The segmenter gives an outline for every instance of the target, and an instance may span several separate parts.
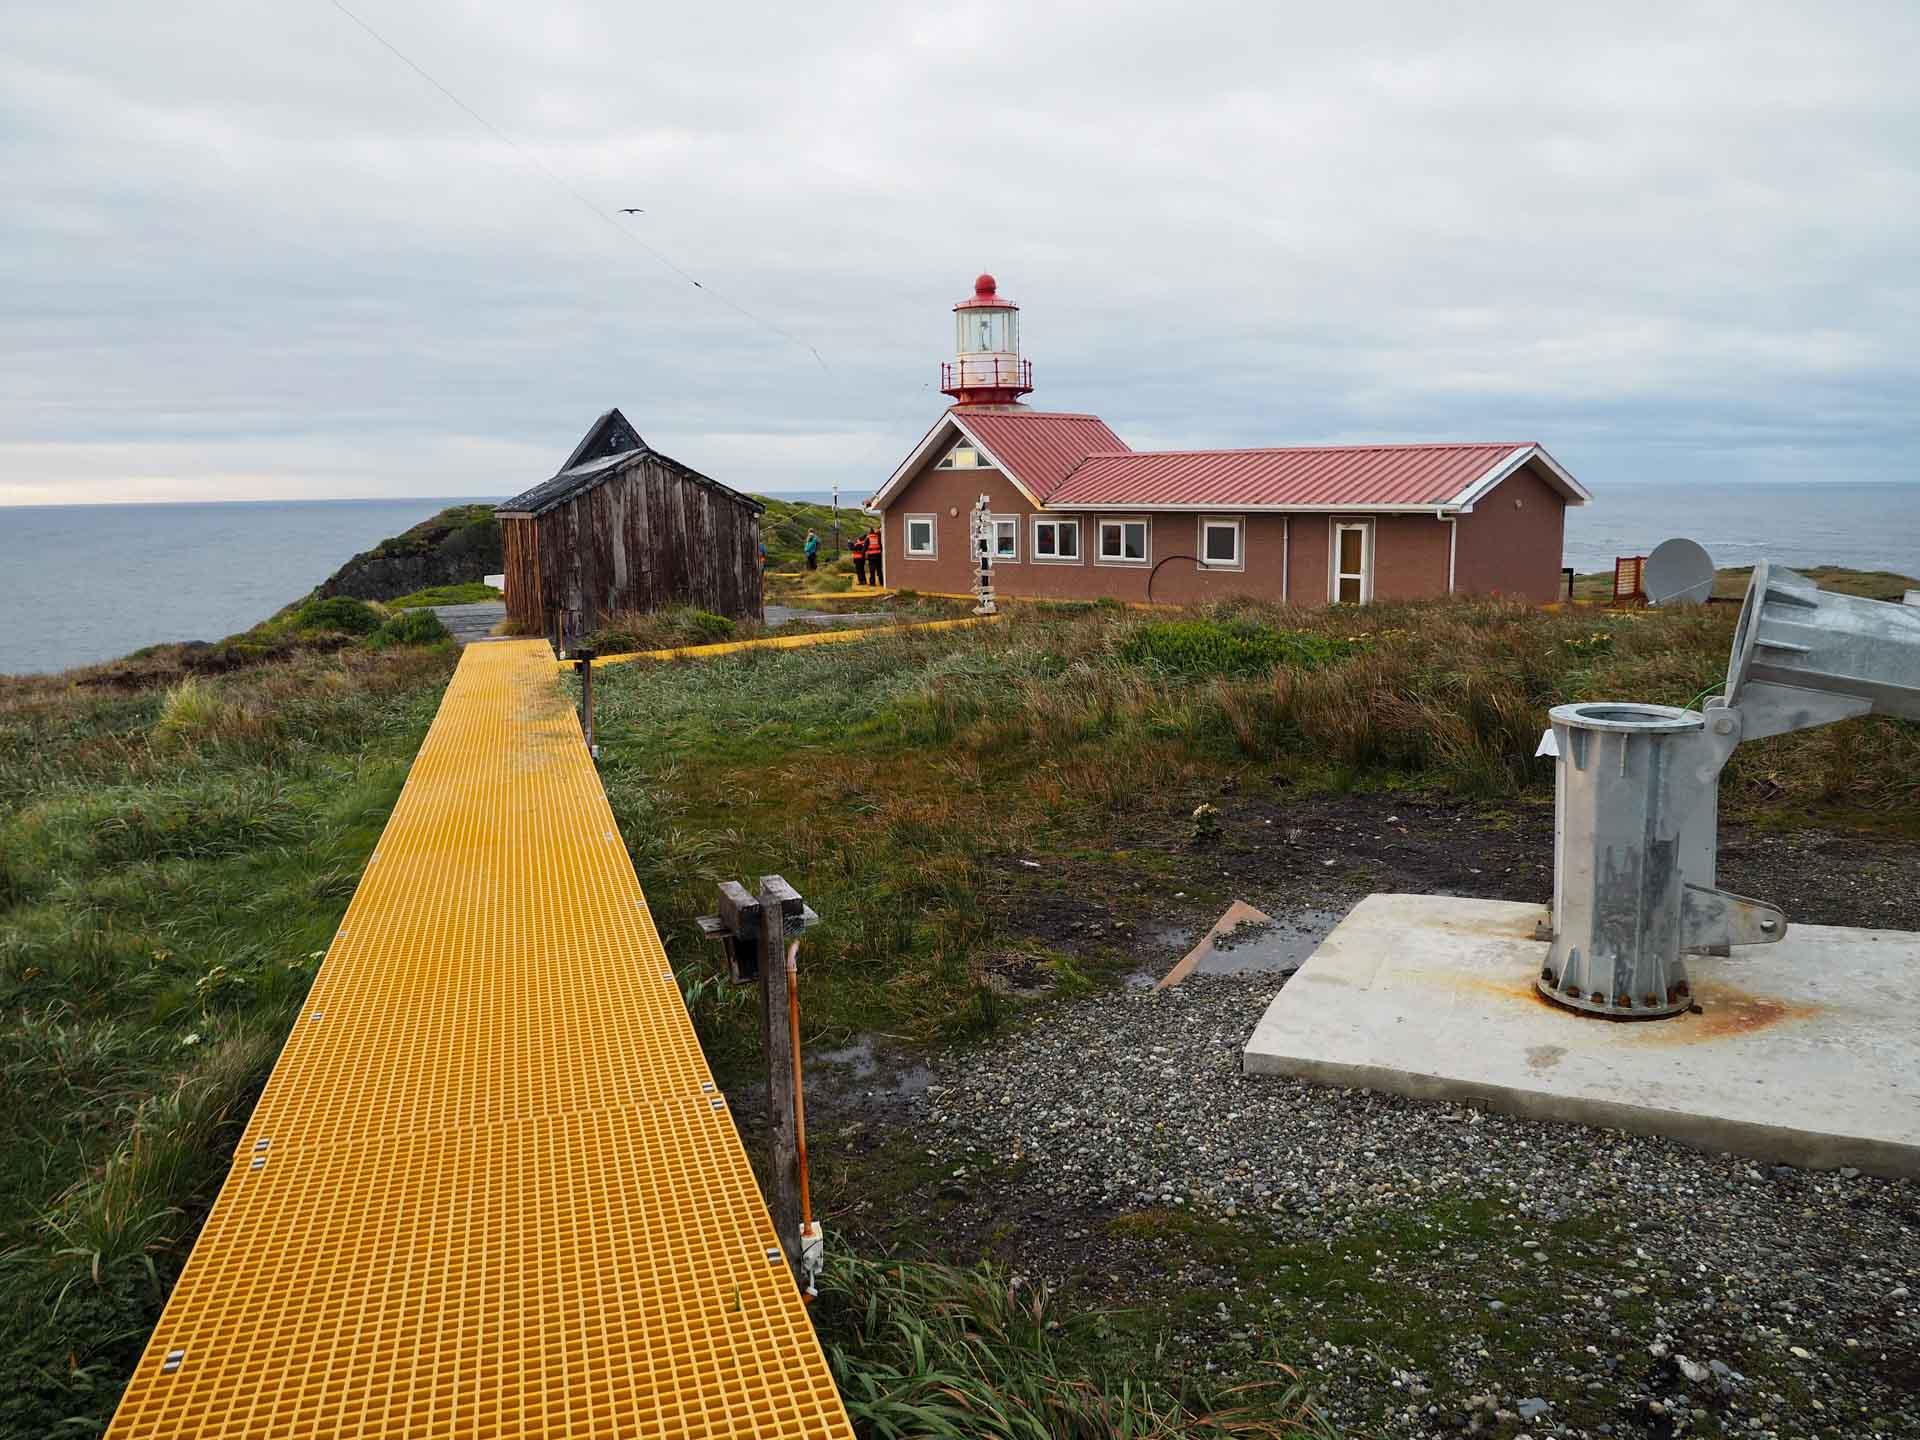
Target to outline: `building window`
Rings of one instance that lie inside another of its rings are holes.
[[[1081,558],[1079,521],[1075,519],[1045,518],[1036,516],[1033,521],[1032,559],[1037,562],[1079,563]]]
[[[1333,551],[1331,598],[1335,603],[1364,604],[1372,599],[1373,538],[1371,522],[1334,523],[1332,529]]]
[[[1244,521],[1239,517],[1217,518],[1203,517],[1199,523],[1199,557],[1208,569],[1244,569]]]
[[[1019,517],[994,515],[991,520],[993,542],[992,555],[996,563],[1007,562],[1019,562]]]
[[[936,556],[936,516],[929,514],[917,515],[907,515],[904,520],[905,552],[907,556],[930,558]]]
[[[958,444],[941,460],[936,468],[945,469],[966,469],[983,468],[987,463],[977,448],[969,443],[963,442]]]
[[[1149,523],[1145,518],[1103,520],[1099,521],[1099,544],[1096,561],[1102,564],[1124,565],[1147,564],[1150,558]]]

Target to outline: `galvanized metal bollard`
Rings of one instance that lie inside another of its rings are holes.
[[[1559,706],[1549,712],[1558,753],[1553,937],[1537,987],[1547,998],[1574,1009],[1615,1018],[1654,1019],[1683,1012],[1694,1003],[1682,951],[1699,946],[1739,942],[1708,922],[1737,906],[1760,906],[1698,882],[1711,877],[1712,852],[1693,823],[1704,810],[1710,817],[1719,773],[1739,736],[1722,715],[1712,724],[1700,712],[1653,705],[1601,703]],[[1768,917],[1754,916],[1755,939],[1771,938],[1763,926],[1785,922],[1770,906]]]

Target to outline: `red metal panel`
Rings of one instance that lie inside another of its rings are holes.
[[[1019,483],[1044,502],[1074,468],[1096,452],[1128,454],[1128,446],[1098,417],[1077,414],[957,407],[950,413],[985,445]]]
[[[1051,508],[1081,505],[1199,506],[1328,506],[1435,505],[1451,499],[1521,446],[1522,442],[1491,444],[1397,445],[1135,453],[1093,453],[1042,496]]]

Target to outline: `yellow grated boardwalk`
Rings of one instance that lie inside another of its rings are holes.
[[[724,1101],[715,1089],[608,805],[543,641],[469,646],[234,1158],[228,1179],[117,1411],[110,1437],[613,1437],[852,1436]]]

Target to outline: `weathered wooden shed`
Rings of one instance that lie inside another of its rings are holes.
[[[611,613],[689,605],[734,618],[763,617],[760,535],[762,504],[649,447],[617,408],[599,417],[556,475],[495,508],[502,532],[507,610],[522,632],[564,637],[593,630]]]

